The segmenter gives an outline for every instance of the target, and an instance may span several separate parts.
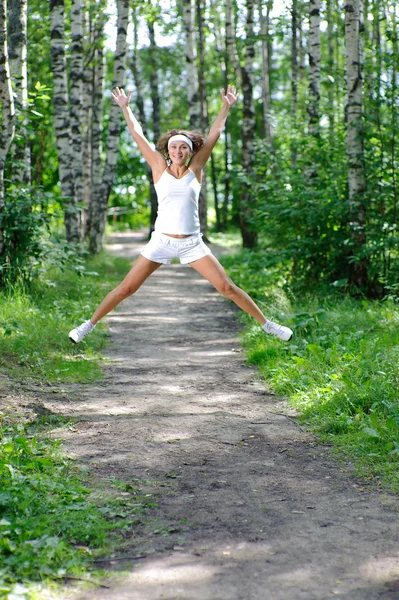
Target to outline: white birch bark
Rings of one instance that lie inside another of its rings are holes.
[[[201,126],[201,112],[197,63],[197,52],[195,32],[195,9],[193,0],[183,0],[183,19],[185,34],[185,49],[186,61],[187,83],[187,88],[189,111],[189,121],[191,129],[199,130]]]
[[[235,17],[233,0],[225,0],[225,26],[226,48],[226,62],[230,63],[233,79],[232,83],[239,87],[241,78],[241,67],[237,52],[236,39]],[[229,68],[227,68],[227,72],[229,72]]]
[[[88,230],[88,212],[92,188],[92,127],[93,105],[93,62],[90,58],[91,54],[94,50],[94,29],[88,9],[84,10],[84,19],[83,28],[84,36],[83,51],[84,55],[83,76],[83,82],[85,93],[85,103],[82,118],[82,187],[84,210],[82,215],[84,234],[86,237]]]
[[[138,118],[143,130],[144,135],[148,138],[147,121],[145,111],[143,78],[141,72],[141,66],[139,62],[138,42],[139,28],[139,23],[136,8],[133,11],[133,50],[131,62],[131,69],[136,90],[136,102]],[[150,84],[152,104],[153,138],[154,144],[160,138],[160,110],[158,84],[157,55],[156,51],[154,23],[148,20],[147,24],[150,42],[149,53],[149,57],[150,63],[153,67],[150,75]],[[150,215],[150,236],[153,231],[157,214],[158,201],[153,181],[152,170],[146,162],[146,172],[149,185]]]
[[[253,193],[252,188],[255,175],[254,165],[255,161],[255,133],[256,123],[253,99],[253,66],[255,53],[254,42],[254,0],[246,0],[247,13],[246,20],[246,38],[245,57],[244,64],[241,70],[242,74],[243,108],[242,135],[242,163],[245,179],[242,184],[240,215],[240,226],[243,243],[244,248],[252,248],[256,246],[257,238],[257,234],[251,225],[251,221],[254,214],[256,199]]]
[[[90,223],[89,242],[89,248],[92,253],[100,253],[105,227],[108,200],[111,192],[118,156],[118,146],[120,133],[121,113],[120,109],[116,103],[112,103],[110,109],[109,121],[108,125],[107,148],[103,175],[103,179],[100,198],[97,198],[95,210],[93,210]],[[126,56],[127,44],[126,40],[129,17],[129,4],[128,0],[117,0],[117,10],[118,14],[117,25],[117,34],[114,64],[113,83],[113,88],[118,87],[124,87],[126,68]]]
[[[195,5],[194,0],[183,0],[183,21],[185,33],[185,48],[186,62],[187,84],[187,93],[189,109],[189,123],[190,129],[200,131],[202,123],[200,95],[197,62],[197,50],[195,30]],[[204,235],[206,235],[207,225],[207,211],[205,185],[207,185],[203,182],[202,188],[199,200],[199,216],[201,229]]]
[[[291,15],[291,120],[294,131],[296,130],[297,122],[298,100],[298,44],[297,40],[298,28],[298,0],[292,0]],[[293,167],[296,167],[297,157],[297,151],[295,142],[291,144],[291,162]]]
[[[153,67],[150,74],[150,88],[152,107],[153,139],[155,145],[156,144],[161,134],[160,129],[161,125],[160,120],[160,108],[159,85],[157,50],[155,36],[154,21],[148,21],[148,28],[150,44],[149,53],[150,57],[150,61]],[[152,171],[149,167],[148,171],[148,175],[150,190],[151,214],[150,233],[153,231],[157,214],[158,200],[153,180]]]
[[[327,112],[329,123],[329,130],[330,140],[332,140],[335,132],[335,112],[334,91],[334,87],[336,84],[334,74],[334,26],[332,4],[332,0],[326,0],[327,37],[328,57],[327,62],[329,82],[328,87],[328,108]]]
[[[7,7],[6,0],[1,0],[0,3],[0,213],[3,212],[5,191],[4,186],[4,172],[7,155],[14,136],[14,106],[10,75],[8,59],[7,36]],[[3,233],[0,228],[0,255],[2,254],[4,245],[3,240]]]
[[[68,99],[67,70],[66,65],[64,31],[64,0],[50,0],[51,53],[54,87],[53,92],[54,116],[54,123],[57,142],[58,158],[58,164],[61,192],[63,199],[65,226],[67,240],[72,243],[79,242],[80,237],[79,230],[79,222],[74,193],[74,187],[73,183],[74,177],[72,161],[70,123]]]
[[[72,0],[71,23],[71,58],[70,81],[70,118],[72,142],[72,166],[74,174],[74,194],[77,203],[82,204],[83,200],[83,156],[82,152],[83,108],[82,104],[83,94],[83,11],[82,0]],[[79,232],[80,240],[83,240],[83,226],[82,211],[80,208],[78,212],[79,222]]]
[[[203,0],[195,0],[195,5],[197,18],[198,42],[198,83],[200,106],[200,130],[204,132],[208,129],[208,116],[206,90],[205,75],[205,42],[203,16],[204,8]],[[208,205],[207,182],[207,167],[203,170],[203,175],[199,207],[199,217],[202,231],[205,241],[207,240],[207,209]],[[214,167],[213,162],[213,155],[211,155],[210,160],[212,166]]]
[[[307,109],[309,117],[309,134],[316,135],[319,129],[320,82],[320,69],[321,55],[320,32],[320,14],[321,0],[310,0],[309,5],[309,29],[308,46],[309,68],[309,97]]]
[[[360,30],[360,0],[347,0],[344,7],[345,13],[345,59],[347,90],[346,108],[347,120],[346,145],[347,149],[349,195],[352,233],[355,249],[359,250],[365,241],[366,207],[364,199],[364,193],[366,189],[363,143],[363,111],[361,57]],[[353,283],[361,287],[367,283],[367,270],[364,260],[353,264]]]
[[[28,101],[27,78],[27,4],[26,0],[9,0],[8,7],[8,48],[10,73],[13,84],[13,89],[15,97],[15,108],[17,112],[21,114],[22,118],[19,123],[18,131],[19,137],[19,144],[14,148],[13,173],[13,181],[25,185],[29,185],[31,180],[30,149],[27,128],[27,115]]]
[[[93,50],[94,54],[92,65],[92,80],[91,84],[92,94],[92,113],[90,127],[90,131],[91,145],[90,149],[91,161],[91,187],[88,212],[88,220],[86,226],[86,234],[90,236],[92,230],[92,223],[96,224],[96,219],[100,210],[102,189],[103,166],[102,161],[102,125],[105,69],[104,40],[104,20],[98,19],[95,25],[94,30]]]
[[[259,0],[259,9],[262,46],[262,100],[263,98],[262,108],[263,132],[271,147],[273,144],[273,128],[271,118],[271,105],[270,82],[270,72],[269,67],[271,62],[269,54],[269,39],[270,13],[273,7],[273,0],[267,2],[266,7],[266,14],[263,13],[264,0]]]

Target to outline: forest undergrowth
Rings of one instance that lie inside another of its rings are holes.
[[[390,297],[378,302],[355,297],[330,287],[307,289],[290,285],[290,265],[281,264],[270,248],[256,251],[245,250],[224,258],[222,262],[235,283],[246,290],[259,304],[268,317],[291,327],[294,331],[293,340],[286,345],[264,335],[257,325],[246,314],[241,317],[244,323],[243,342],[249,364],[255,364],[268,384],[277,395],[288,399],[297,410],[300,422],[305,423],[317,434],[320,440],[333,446],[339,457],[354,464],[357,473],[377,485],[399,492],[399,305],[397,299]]]

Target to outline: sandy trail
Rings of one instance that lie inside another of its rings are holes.
[[[348,600],[391,600],[399,598],[399,540],[397,497],[374,490],[353,478],[349,466],[340,465],[288,416],[288,409],[276,400],[252,370],[244,365],[237,336],[238,329],[234,308],[190,268],[175,264],[159,269],[134,296],[123,303],[108,319],[113,344],[106,351],[111,361],[106,367],[105,380],[99,384],[74,387],[73,401],[47,403],[48,408],[77,418],[76,431],[66,434],[66,448],[101,479],[113,475],[123,480],[142,479],[154,482],[151,491],[160,503],[131,541],[131,553],[145,558],[117,563],[126,572],[118,583],[109,584],[111,588],[73,594],[73,598],[88,600],[318,600],[336,597]],[[118,234],[107,248],[116,254],[134,257],[144,242],[140,234]]]

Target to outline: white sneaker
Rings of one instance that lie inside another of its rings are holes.
[[[74,329],[69,332],[69,338],[72,342],[76,344],[78,343],[96,327],[92,324],[90,320],[87,320],[81,324],[81,325]]]
[[[292,338],[293,332],[290,328],[280,325],[269,320],[262,326],[265,332],[274,336],[283,341],[288,341]]]

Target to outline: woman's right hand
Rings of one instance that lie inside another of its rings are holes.
[[[111,93],[112,97],[117,104],[122,108],[123,108],[129,105],[130,100],[132,93],[133,92],[128,92],[128,93],[127,97],[122,87],[121,89],[117,87]]]

